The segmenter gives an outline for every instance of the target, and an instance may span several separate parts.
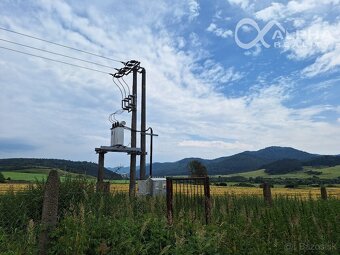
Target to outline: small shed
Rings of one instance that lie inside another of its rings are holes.
[[[146,195],[155,196],[166,195],[166,178],[159,178],[149,177],[148,179],[144,180],[139,180],[138,183],[138,195]]]

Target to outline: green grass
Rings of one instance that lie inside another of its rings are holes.
[[[311,170],[321,172],[323,173],[319,175],[316,175],[320,178],[325,179],[332,179],[336,178],[340,176],[340,164],[339,166],[331,167],[318,168],[314,167],[306,167],[301,171],[294,172],[286,174],[272,175],[270,175],[264,172],[264,169],[253,171],[243,173],[239,173],[227,175],[223,175],[226,177],[237,176],[242,176],[247,178],[251,177],[255,178],[256,177],[277,178],[281,177],[282,178],[299,178],[301,179],[310,178],[314,175],[310,175],[306,173],[306,171]]]
[[[47,178],[47,173],[31,173],[12,171],[8,172],[4,171],[6,172],[2,172],[2,173],[6,179],[9,178],[13,181],[27,181],[32,182],[36,180],[40,181],[48,179]]]
[[[109,194],[95,193],[93,186],[87,182],[67,180],[61,184],[57,227],[52,233],[48,254],[132,254],[148,255],[157,254],[259,254],[263,255],[276,254],[286,255],[295,254],[339,254],[340,236],[339,230],[340,220],[339,216],[340,204],[338,200],[330,199],[326,201],[291,199],[275,196],[272,207],[267,206],[261,197],[253,196],[238,197],[231,195],[212,197],[212,211],[210,224],[205,226],[203,205],[197,206],[200,200],[189,201],[183,196],[174,196],[174,225],[168,226],[166,218],[166,202],[164,197],[142,197],[130,198],[125,194]],[[37,186],[26,192],[0,195],[0,254],[38,254],[37,252],[43,193],[43,186]]]
[[[49,172],[53,168],[32,168],[30,169],[26,169],[7,171],[3,171],[2,173],[7,180],[8,177],[12,181],[25,181],[30,182],[46,180]],[[62,180],[67,176],[75,177],[79,175],[79,174],[67,172],[59,169],[54,169],[58,171],[60,176]],[[95,177],[86,175],[87,179],[95,179]],[[85,176],[85,175],[81,175],[81,176]]]

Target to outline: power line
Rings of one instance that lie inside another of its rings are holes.
[[[0,41],[2,41],[13,44],[21,46],[32,49],[37,50],[48,53],[64,57],[80,61],[87,63],[88,63],[112,69],[113,67],[90,61],[78,58],[73,57],[59,53],[51,51],[38,48],[31,46],[30,46],[23,44],[11,41],[0,38]]]
[[[126,82],[122,76],[123,83],[124,82],[128,88],[129,92],[129,95],[131,95],[130,89],[128,84]]]
[[[122,99],[126,98],[127,97],[125,88],[123,85],[122,87],[124,91],[124,97]],[[115,82],[114,77],[113,76],[113,81],[117,87],[121,87],[118,85],[119,84]],[[117,80],[119,81],[118,78]]]
[[[124,99],[123,93],[120,87],[121,86],[117,86],[119,85],[114,81],[114,77],[112,76],[113,81],[118,88],[121,94],[122,100]]]
[[[87,54],[101,58],[117,62],[121,63],[125,63],[123,61],[119,61],[119,60],[107,57],[93,53],[82,50],[65,45],[57,43],[43,39],[33,36],[18,32],[8,29],[1,27],[0,26],[0,30],[2,30],[13,33],[30,38],[37,40],[38,40],[49,43],[55,45],[73,50]]]
[[[120,83],[122,87],[125,87],[123,83],[117,78],[118,82]],[[131,94],[130,91],[129,87],[127,85],[128,91],[128,96]]]
[[[29,53],[20,51],[18,50],[13,49],[0,46],[0,48],[15,52],[27,55],[36,57],[47,60],[59,63],[65,64],[71,66],[80,68],[84,69],[101,73],[106,74],[113,75],[109,73],[99,70],[86,67],[74,64],[73,64],[66,62],[58,60],[45,57]]]

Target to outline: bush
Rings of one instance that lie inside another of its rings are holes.
[[[219,182],[219,183],[214,184],[217,186],[227,186],[227,183],[223,182]]]
[[[309,170],[305,172],[306,174],[311,175],[320,175],[323,173],[319,171],[317,171]]]
[[[257,187],[254,185],[249,183],[245,183],[241,182],[243,183],[238,183],[233,185],[233,186],[242,187]]]
[[[4,183],[5,182],[5,178],[3,174],[2,173],[1,171],[0,173],[0,183]]]
[[[291,184],[287,184],[286,183],[285,188],[298,188],[298,184],[296,183],[289,183]]]

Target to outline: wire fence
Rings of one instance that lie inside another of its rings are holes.
[[[168,224],[173,225],[174,218],[183,217],[184,211],[186,211],[187,216],[193,221],[199,219],[201,220],[204,219],[205,223],[208,224],[210,217],[211,202],[210,197],[210,190],[209,177],[183,178],[172,178],[168,177],[166,180],[166,187],[167,213]]]

